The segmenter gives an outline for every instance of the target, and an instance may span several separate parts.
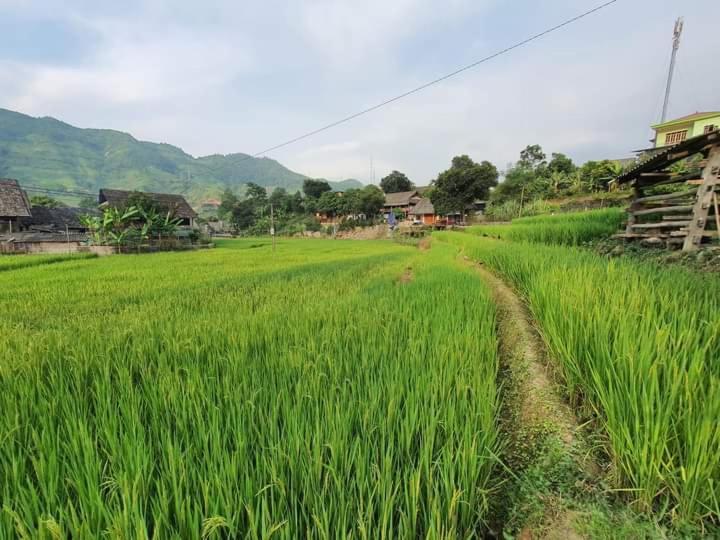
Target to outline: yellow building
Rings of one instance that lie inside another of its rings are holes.
[[[697,112],[693,114],[651,126],[656,134],[654,142],[656,148],[677,144],[689,138],[706,133],[710,131],[720,129],[720,111],[713,112]]]

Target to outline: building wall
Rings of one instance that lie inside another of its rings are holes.
[[[687,130],[687,138],[703,134],[704,132],[705,126],[712,125],[718,126],[720,129],[720,115],[699,120],[681,123],[661,128],[656,131],[656,147],[661,147],[669,144],[667,139],[669,134],[680,131]]]
[[[425,214],[422,216],[422,220],[423,224],[430,225],[434,224],[436,221],[436,216],[433,214]]]

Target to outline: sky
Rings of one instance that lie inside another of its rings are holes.
[[[0,106],[34,116],[51,116],[80,127],[107,128],[129,132],[138,139],[175,144],[194,156],[240,152],[253,154],[371,106],[491,54],[602,3],[602,0],[327,0],[123,0],[0,0]],[[527,144],[540,144],[547,154],[561,151],[580,163],[590,159],[620,158],[649,145],[650,125],[660,120],[674,19],[684,15],[685,25],[670,103],[670,117],[720,108],[720,71],[717,64],[719,0],[620,0],[595,14],[449,80],[348,123],[268,154],[296,172],[336,180],[355,177],[366,184],[398,169],[419,185],[425,185],[447,167],[454,155],[467,154],[477,161],[488,160],[504,170]]]

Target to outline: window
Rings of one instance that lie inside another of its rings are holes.
[[[683,130],[681,131],[671,132],[666,135],[666,142],[665,140],[666,145],[677,144],[684,141],[687,137],[688,130]]]
[[[712,125],[706,125],[704,128],[704,129],[703,133],[706,134],[710,132],[718,129],[718,126],[714,125],[710,124]]]

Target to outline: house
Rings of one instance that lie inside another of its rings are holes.
[[[112,207],[120,209],[128,206],[128,201],[134,196],[142,196],[146,197],[156,204],[164,211],[172,213],[174,217],[181,220],[180,225],[187,227],[195,227],[195,219],[199,216],[181,195],[121,190],[113,189],[101,189],[99,193],[99,204],[101,208]]]
[[[388,215],[392,212],[398,210],[402,211],[406,219],[413,207],[422,199],[417,190],[413,190],[413,191],[390,193],[385,194],[385,202],[383,206],[383,214]]]
[[[434,225],[438,219],[433,205],[429,198],[422,198],[409,212],[413,219],[421,222],[425,225]]]
[[[100,214],[97,210],[93,209],[62,207],[53,208],[41,206],[31,206],[31,216],[20,220],[20,226],[25,230],[48,232],[60,232],[64,234],[67,232],[78,233],[83,233],[87,232],[87,228],[82,222],[81,218],[86,215],[99,216]]]
[[[699,112],[651,126],[655,133],[655,137],[652,141],[655,148],[659,148],[680,143],[690,138],[707,133],[714,130],[720,129],[720,111],[712,112]]]
[[[22,190],[17,180],[11,179],[0,179],[0,232],[7,232],[11,233],[20,229],[20,219],[31,217],[31,209],[29,200],[24,190]]]

